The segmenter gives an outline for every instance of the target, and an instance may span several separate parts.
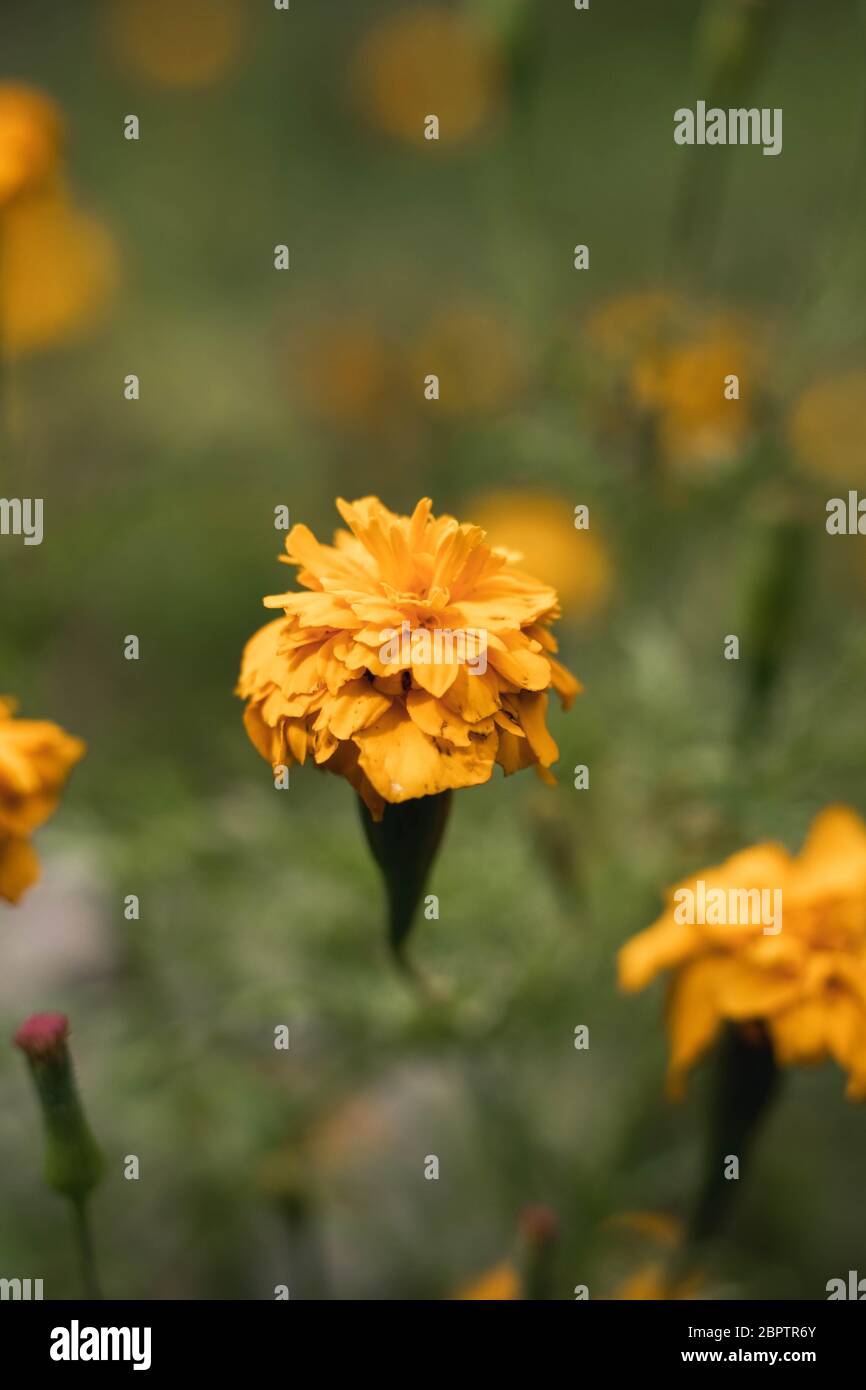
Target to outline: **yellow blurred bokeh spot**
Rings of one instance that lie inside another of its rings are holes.
[[[623,1282],[612,1295],[612,1301],[691,1301],[699,1296],[704,1281],[702,1275],[694,1274],[678,1279],[672,1278],[665,1270],[663,1264],[651,1263],[644,1266]]]
[[[454,1300],[465,1301],[514,1301],[523,1298],[520,1277],[514,1265],[509,1261],[503,1261],[456,1291],[452,1296]]]
[[[599,612],[609,599],[613,585],[612,565],[605,545],[591,529],[575,530],[573,507],[563,499],[530,490],[494,491],[480,496],[466,509],[469,520],[487,530],[489,543],[519,554],[521,558],[514,562],[557,590],[566,620],[572,617],[587,618]]]
[[[116,245],[110,232],[99,219],[74,207],[57,191],[17,201],[4,213],[0,257],[0,341],[5,357],[18,357],[39,349],[59,344],[93,326],[108,306],[118,273]]]
[[[600,395],[615,429],[621,427],[623,414],[632,421],[650,422],[662,463],[681,472],[710,470],[739,456],[755,427],[758,407],[767,388],[768,327],[749,312],[707,307],[655,287],[622,294],[594,308],[586,320],[585,337]],[[732,377],[737,377],[737,396],[726,395]]]
[[[791,412],[788,428],[789,439],[799,463],[805,471],[822,481],[856,484],[866,481],[866,452],[863,447],[866,436],[866,369],[858,365],[820,379],[803,391]]]
[[[464,14],[425,3],[396,11],[370,29],[353,56],[352,80],[359,107],[373,127],[393,138],[413,144],[425,143],[425,119],[432,114],[439,119],[439,144],[458,144],[478,135],[489,122],[500,104],[502,85],[501,65],[495,48]]]
[[[54,103],[39,91],[18,83],[0,83],[0,209],[20,195],[39,190],[52,178],[58,165],[63,128],[60,114]]]
[[[117,65],[155,84],[176,89],[202,89],[229,77],[240,65],[247,54],[250,28],[250,14],[245,0],[105,0],[102,15],[103,32],[108,51]]]
[[[728,400],[724,394],[725,379],[736,374],[742,393],[752,394],[757,357],[754,340],[733,321],[721,318],[708,322],[702,332],[691,341],[659,347],[641,356],[633,367],[632,386],[637,406],[657,418],[662,454],[674,464],[699,464],[735,456],[752,428],[752,415],[745,400]]]

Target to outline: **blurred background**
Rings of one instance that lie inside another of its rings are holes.
[[[300,1298],[449,1298],[521,1255],[528,1206],[556,1213],[550,1296],[633,1297],[699,1185],[708,1078],[697,1071],[681,1104],[665,1100],[664,984],[627,999],[615,989],[616,948],[657,916],[666,884],[751,842],[777,838],[796,850],[815,811],[837,799],[863,811],[866,566],[861,540],[825,535],[825,501],[866,483],[866,70],[864,10],[854,1],[628,0],[578,13],[568,0],[465,0],[461,3],[295,1],[288,13],[248,0],[3,0],[1,75],[56,102],[65,130],[59,178],[4,214],[0,309],[6,419],[0,493],[46,499],[43,545],[0,544],[0,692],[17,696],[23,717],[54,719],[89,745],[57,813],[36,838],[43,878],[16,909],[0,903],[0,1032],[39,1008],[67,1011],[85,1106],[111,1161],[92,1213],[105,1291],[119,1298],[271,1298],[278,1283]],[[415,926],[415,957],[450,986],[446,1003],[426,1009],[394,974],[385,955],[381,890],[348,785],[304,768],[282,796],[244,733],[234,688],[242,644],[266,618],[260,599],[285,587],[274,506],[330,538],[336,497],[371,493],[401,512],[429,493],[436,509],[482,524],[561,591],[563,659],[587,687],[570,714],[551,716],[561,755],[554,789],[527,774],[460,794],[432,879],[441,919]],[[836,1067],[788,1072],[727,1228],[696,1275],[707,1297],[824,1298],[826,1280],[863,1265],[866,1126]],[[0,1047],[0,1274],[45,1278],[46,1297],[76,1296],[79,1282],[64,1209],[39,1181],[39,1121],[21,1057]],[[784,109],[784,153],[674,145],[673,111],[701,99]],[[740,662],[722,659],[726,634],[741,636]],[[740,401],[724,401],[720,382],[738,373]],[[422,138],[426,114],[440,116],[439,142]],[[291,1050],[274,1051],[276,1025],[291,1027]],[[140,661],[123,659],[125,635],[139,635]],[[140,1157],[140,1181],[123,1180],[127,1154]],[[440,375],[441,400],[423,398],[429,372]],[[440,1181],[423,1180],[427,1154],[439,1156]],[[590,507],[590,530],[573,529],[576,505]],[[574,790],[575,765],[590,767],[590,789]],[[124,896],[135,893],[141,920],[124,920]],[[273,269],[279,243],[290,247],[290,271]],[[140,400],[123,398],[127,374],[140,377]],[[140,140],[123,138],[126,115],[139,116]],[[575,270],[575,245],[589,247],[589,269]]]

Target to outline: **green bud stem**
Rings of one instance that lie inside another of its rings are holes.
[[[442,840],[451,806],[451,791],[441,793],[386,806],[381,821],[375,822],[363,801],[359,801],[362,822],[367,840],[384,880],[388,906],[388,942],[395,961],[403,972],[418,979],[405,954],[406,941],[430,871]]]
[[[45,1135],[44,1176],[46,1183],[60,1194],[80,1204],[99,1181],[103,1166],[102,1156],[83,1113],[68,1052],[61,1056],[46,1058],[27,1058],[42,1108]]]
[[[709,1137],[705,1160],[704,1181],[689,1224],[688,1236],[691,1247],[716,1235],[727,1216],[739,1184],[725,1176],[725,1164],[729,1156],[736,1156],[742,1165],[765,1119],[778,1088],[780,1074],[776,1064],[770,1039],[762,1025],[753,1023],[746,1028],[729,1024],[723,1037],[716,1060],[716,1074],[711,1106]]]

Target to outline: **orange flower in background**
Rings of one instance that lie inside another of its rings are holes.
[[[528,377],[522,347],[514,326],[492,306],[469,300],[456,302],[431,315],[406,353],[395,335],[364,310],[318,313],[297,321],[288,341],[287,362],[293,396],[305,413],[335,428],[357,432],[389,431],[407,410],[430,412],[422,393],[429,373],[439,377],[440,391],[435,415],[460,420],[509,408],[517,399]]]
[[[610,1297],[612,1301],[667,1301],[691,1300],[697,1298],[705,1283],[704,1277],[701,1273],[684,1271],[678,1252],[682,1249],[685,1234],[682,1222],[668,1213],[648,1211],[622,1212],[606,1221],[607,1227],[637,1237],[641,1248],[639,1265],[635,1272],[620,1281]],[[647,1258],[646,1249],[647,1244],[667,1252],[663,1258]]]
[[[507,774],[534,765],[544,776],[559,752],[545,725],[549,690],[554,688],[567,708],[581,687],[555,659],[556,644],[549,627],[560,614],[556,591],[510,564],[507,554],[487,544],[484,530],[447,516],[433,517],[430,499],[421,499],[411,517],[395,515],[374,496],[336,504],[350,531],[337,531],[333,547],[319,543],[306,526],[294,526],[286,541],[286,562],[300,566],[299,581],[308,592],[289,592],[265,598],[265,607],[283,609],[283,615],[260,629],[245,647],[237,693],[246,700],[245,725],[255,747],[272,765],[311,761],[346,778],[358,790],[376,820],[386,805],[487,782],[497,762]]]
[[[769,843],[748,849],[668,890],[666,910],[654,924],[627,943],[619,953],[619,984],[628,992],[640,990],[663,969],[673,971],[667,1015],[670,1044],[669,1085],[672,1095],[681,1096],[687,1071],[716,1040],[726,1022],[747,1025],[758,1021],[766,1027],[778,1065],[813,1063],[832,1056],[848,1074],[847,1098],[866,1100],[866,826],[854,811],[837,805],[824,810],[814,821],[800,856],[792,856],[781,846]],[[705,909],[697,913],[689,906],[703,900]]]
[[[4,244],[0,267],[0,339],[5,355],[15,357],[62,343],[91,327],[107,308],[117,281],[117,255],[113,236],[99,219],[74,207],[59,191],[23,199],[10,207],[4,219]]]
[[[77,209],[66,195],[60,175],[61,118],[55,104],[40,93],[15,84],[0,84],[0,213],[3,219],[0,240],[0,354],[9,359],[62,342],[91,324],[105,306],[116,279],[116,256],[113,238],[97,219]]]
[[[675,469],[703,469],[728,462],[740,452],[755,426],[754,403],[764,379],[764,331],[745,314],[707,310],[658,289],[624,295],[594,310],[586,322],[586,340],[596,356],[592,367],[615,386],[617,403],[624,398],[638,420],[652,423],[656,446],[663,461]],[[726,377],[738,376],[740,399],[725,398]]]
[[[676,344],[658,345],[641,355],[633,366],[632,387],[638,406],[658,420],[659,444],[663,455],[678,464],[722,462],[739,452],[752,427],[751,414],[741,395],[751,392],[756,352],[748,333],[731,318],[721,316],[710,320],[691,340]],[[731,373],[739,378],[741,399],[731,401],[724,396],[725,380]]]
[[[559,1223],[555,1212],[548,1206],[533,1205],[525,1207],[519,1217],[512,1256],[501,1261],[458,1288],[450,1298],[462,1301],[499,1301],[546,1300],[555,1296],[551,1261],[559,1233]]]
[[[627,293],[603,302],[591,311],[585,324],[585,335],[593,348],[611,363],[621,362],[629,365],[638,353],[653,346],[664,336],[666,329],[683,311],[681,300],[658,288]]]
[[[0,83],[0,209],[18,197],[41,189],[51,180],[58,167],[62,137],[62,122],[58,109],[51,100],[38,91],[18,83]]]
[[[250,25],[249,10],[244,0],[104,0],[103,29],[107,46],[118,65],[153,83],[180,90],[198,90],[214,84],[232,73],[247,55]]]
[[[656,1246],[674,1249],[681,1244],[684,1234],[683,1224],[678,1218],[666,1212],[646,1211],[625,1211],[610,1217],[604,1225],[611,1230],[628,1233],[649,1241]]]
[[[502,83],[501,65],[495,48],[465,15],[430,4],[422,4],[400,10],[380,21],[365,37],[354,56],[352,76],[358,102],[371,124],[389,136],[408,143],[425,143],[425,119],[434,114],[439,120],[439,146],[461,143],[480,133],[493,116],[500,102]]]
[[[498,543],[513,552],[511,559],[554,587],[569,616],[588,617],[602,609],[610,596],[612,585],[612,568],[606,548],[591,530],[575,529],[573,507],[563,499],[539,492],[515,490],[484,494],[474,501],[471,509],[478,522]]]
[[[16,903],[38,877],[39,867],[37,857],[28,839],[55,810],[72,767],[85,755],[85,744],[51,722],[16,719],[14,701],[0,698],[0,897]]]
[[[523,1296],[520,1276],[515,1266],[509,1261],[504,1261],[489,1270],[454,1293],[453,1298],[459,1301],[508,1301],[521,1300]]]
[[[866,466],[864,462],[863,441],[866,436],[866,369],[859,365],[818,380],[804,390],[792,410],[788,425],[788,435],[800,465],[821,482],[862,483],[866,478]]]
[[[611,1296],[613,1301],[690,1301],[697,1298],[704,1283],[702,1276],[693,1275],[682,1278],[672,1277],[662,1262],[652,1262],[645,1265],[624,1281]]]

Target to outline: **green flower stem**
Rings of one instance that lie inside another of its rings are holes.
[[[755,1023],[744,1027],[729,1025],[718,1051],[703,1183],[688,1227],[688,1245],[693,1248],[716,1235],[725,1221],[739,1186],[739,1180],[725,1178],[725,1161],[730,1154],[736,1156],[742,1165],[767,1115],[778,1088],[780,1076],[769,1037],[763,1025]]]
[[[445,831],[451,806],[451,791],[385,806],[381,821],[375,821],[363,801],[359,801],[362,823],[368,843],[384,879],[388,908],[388,943],[395,963],[400,971],[415,984],[423,987],[424,979],[406,956],[407,940],[417,908]]]
[[[757,80],[771,52],[779,19],[784,11],[778,0],[707,0],[699,18],[695,52],[693,84],[695,95],[707,101],[707,107],[727,108],[741,105]],[[681,151],[681,172],[674,206],[670,250],[672,263],[692,275],[708,261],[713,234],[718,227],[730,163],[730,151],[716,150],[714,160],[707,160],[706,151],[696,146]]]
[[[744,621],[740,662],[745,681],[736,742],[740,745],[764,734],[775,692],[796,633],[796,623],[802,602],[809,559],[808,527],[800,517],[794,514],[778,519],[762,529],[757,538],[756,553],[749,567],[748,588],[744,603]]]
[[[76,1244],[78,1251],[85,1297],[92,1300],[101,1300],[103,1296],[97,1268],[92,1237],[89,1208],[85,1198],[71,1200]]]

